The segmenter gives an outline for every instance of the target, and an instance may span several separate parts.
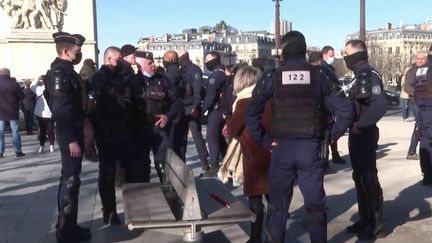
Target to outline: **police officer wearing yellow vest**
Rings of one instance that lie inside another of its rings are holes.
[[[71,34],[64,32],[53,33],[54,39],[58,56],[51,64],[51,68],[48,72],[48,77],[47,86],[49,94],[49,103],[56,125],[55,129],[57,141],[60,149],[62,166],[61,175],[58,193],[58,208],[59,212],[56,236],[58,242],[71,242],[89,240],[91,237],[90,230],[77,225],[78,203],[78,199],[80,184],[80,175],[82,167],[82,159],[84,144],[84,137],[83,128],[84,114],[81,93],[80,76],[74,71],[74,65],[79,64],[82,58],[81,47],[86,39],[80,34]]]
[[[296,179],[303,195],[309,222],[308,231],[312,243],[326,242],[327,236],[326,197],[323,185],[324,171],[324,165],[319,157],[320,148],[324,138],[324,130],[327,124],[325,109],[333,108],[336,120],[331,132],[332,142],[342,136],[351,123],[353,116],[353,110],[349,101],[342,95],[338,95],[336,91],[332,89],[333,85],[328,83],[324,73],[319,70],[320,66],[312,66],[305,61],[306,45],[304,35],[297,31],[290,31],[282,39],[282,59],[280,67],[273,72],[265,72],[254,89],[251,101],[247,111],[247,124],[254,139],[264,147],[272,150],[271,164],[269,174],[269,200],[267,222],[264,230],[269,242],[284,242],[286,225],[290,203],[293,195],[293,187]],[[263,113],[266,102],[272,98],[272,124],[271,131],[266,131],[261,123]]]

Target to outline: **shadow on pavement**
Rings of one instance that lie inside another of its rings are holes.
[[[377,150],[376,155],[376,159],[378,160],[383,158],[389,155],[389,153],[387,152],[391,151],[391,146],[397,145],[397,143],[389,143],[385,144],[379,144]]]
[[[431,205],[425,199],[431,197],[431,190],[430,186],[424,186],[419,182],[402,190],[397,197],[393,201],[384,201],[384,232],[386,236],[390,234],[397,228],[404,225],[406,223],[412,221],[416,221],[428,218],[432,216],[432,212]]]

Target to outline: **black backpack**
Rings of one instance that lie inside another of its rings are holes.
[[[51,94],[49,89],[50,89],[48,81],[49,81],[49,76],[51,75],[50,70],[48,70],[44,77],[43,81],[45,88],[43,92],[43,96],[45,99],[47,103],[50,110],[52,111],[52,103],[53,103]]]

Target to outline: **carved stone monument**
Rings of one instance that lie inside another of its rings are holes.
[[[94,0],[12,0],[0,0],[0,68],[10,68],[12,76],[15,76],[18,80],[23,79],[34,79],[43,74],[45,74],[51,63],[57,55],[52,36],[53,32],[62,31],[73,33],[80,33],[87,39],[82,47],[83,59],[90,58],[96,61],[97,53],[96,5]],[[80,65],[75,69],[79,71]]]

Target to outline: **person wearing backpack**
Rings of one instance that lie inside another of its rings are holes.
[[[54,129],[54,121],[52,118],[52,113],[44,96],[45,85],[44,80],[46,77],[44,74],[37,79],[33,80],[30,85],[30,89],[35,93],[37,97],[36,100],[36,104],[34,108],[34,114],[38,122],[40,132],[38,137],[40,145],[37,153],[43,153],[45,148],[45,143],[48,136],[49,148],[49,152],[54,152],[54,144],[55,140]]]

